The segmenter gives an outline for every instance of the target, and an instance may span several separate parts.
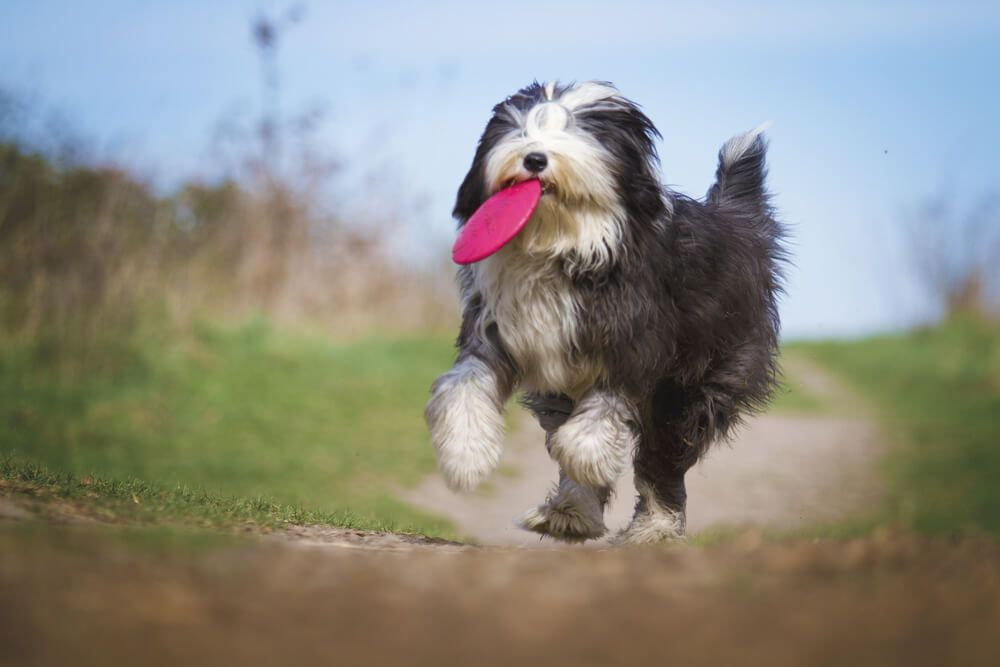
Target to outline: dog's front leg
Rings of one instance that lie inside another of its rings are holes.
[[[552,434],[549,444],[550,455],[558,462],[570,479],[586,487],[612,487],[626,465],[636,440],[636,418],[634,405],[626,397],[608,390],[595,387],[586,393],[576,405],[568,419]]]
[[[445,484],[454,491],[467,491],[474,488],[495,470],[502,454],[504,430],[503,408],[512,390],[508,369],[502,360],[492,355],[483,347],[476,353],[462,351],[452,369],[440,376],[432,386],[432,396],[424,412]]]

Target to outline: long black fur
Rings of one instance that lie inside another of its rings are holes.
[[[685,505],[684,474],[714,442],[728,437],[742,416],[764,407],[775,387],[779,320],[776,300],[779,296],[782,228],[775,218],[765,186],[765,140],[757,135],[736,161],[726,162],[722,150],[715,182],[702,202],[665,189],[659,181],[654,141],[659,135],[653,124],[633,103],[622,100],[576,111],[575,122],[599,141],[614,157],[615,179],[628,215],[620,252],[612,263],[595,269],[571,256],[562,260],[584,309],[574,356],[599,360],[606,373],[603,382],[633,398],[638,408],[638,445],[634,460],[636,478],[649,484],[665,507],[682,511]],[[461,226],[487,198],[483,167],[490,149],[515,126],[505,104],[524,111],[543,101],[543,88],[535,83],[498,105],[482,136],[471,168],[458,193],[454,214]],[[512,387],[519,372],[494,331],[483,341],[473,331],[482,300],[474,291],[468,266],[458,273],[467,300],[459,342],[460,355],[480,356]],[[568,416],[573,402],[566,396],[529,394],[525,400],[551,435]]]

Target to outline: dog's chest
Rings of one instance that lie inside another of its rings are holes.
[[[476,285],[483,297],[484,306],[479,325],[483,330],[495,322],[501,341],[521,371],[522,386],[536,391],[562,393],[578,397],[596,382],[599,372],[595,363],[574,353],[580,318],[581,304],[567,276],[552,263],[528,258],[519,253],[502,251],[477,264],[475,276]]]

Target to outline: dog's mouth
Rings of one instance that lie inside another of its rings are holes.
[[[541,185],[541,196],[543,197],[548,196],[557,196],[557,189],[554,183],[541,178],[536,177],[526,178],[515,177],[505,181],[501,190],[507,189],[524,182],[531,180],[537,180]]]

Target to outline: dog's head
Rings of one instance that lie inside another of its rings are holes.
[[[623,230],[627,224],[652,224],[661,219],[665,204],[659,178],[654,140],[660,134],[636,105],[619,94],[610,83],[588,82],[563,86],[553,82],[543,85],[536,82],[496,105],[481,138],[471,168],[459,190],[454,215],[462,225],[489,196],[514,183],[536,178],[543,184],[543,196],[530,223],[516,240],[521,250],[532,253],[573,255],[584,264],[597,265],[611,258],[621,243]]]

